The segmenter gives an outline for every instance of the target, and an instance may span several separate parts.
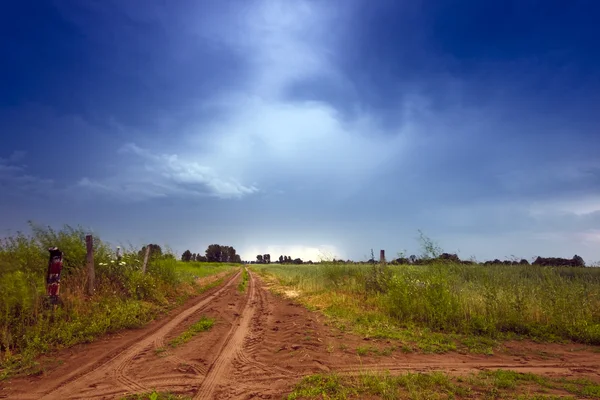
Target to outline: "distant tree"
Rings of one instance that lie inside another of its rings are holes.
[[[181,260],[185,262],[190,262],[192,257],[192,253],[188,250],[186,250],[182,255]]]
[[[206,256],[203,256],[199,254],[197,254],[196,257],[196,261],[199,262],[207,262],[207,260]]]
[[[222,246],[222,262],[233,263],[235,263],[238,259],[239,257],[236,252],[235,248],[231,246]]]
[[[259,264],[263,264],[263,255],[260,255],[260,254],[256,256],[257,261],[255,261]]]
[[[150,244],[147,246],[143,246],[141,250],[137,253],[139,257],[144,257],[145,255],[146,250],[149,245],[150,249],[150,257],[154,258],[158,258],[162,256],[162,251],[161,247],[157,244]]]
[[[302,264],[303,262],[300,258],[296,258],[293,262],[295,264]]]
[[[206,250],[206,257],[208,262],[222,262],[222,256],[223,252],[221,246],[217,244],[210,244]]]
[[[279,257],[279,263],[283,263],[284,259],[284,258],[281,254]]]
[[[270,254],[265,254],[264,253],[263,258],[264,263],[269,264],[271,260],[271,258]]]
[[[192,255],[190,261],[194,262],[195,261],[197,260],[197,255],[196,253],[192,253]]]

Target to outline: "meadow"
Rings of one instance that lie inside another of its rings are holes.
[[[186,263],[178,261],[168,254],[151,256],[145,274],[142,270],[142,257],[138,249],[131,247],[125,251],[121,259],[117,260],[111,247],[98,238],[94,237],[95,281],[95,292],[93,296],[86,295],[87,275],[85,269],[86,247],[84,229],[66,226],[59,231],[31,224],[31,234],[18,233],[0,241],[0,379],[22,372],[33,373],[40,367],[35,360],[39,354],[80,343],[89,342],[104,334],[128,328],[140,327],[192,296],[207,289],[198,283],[198,278],[234,270],[234,265],[201,263]],[[47,306],[45,280],[49,254],[47,249],[55,245],[64,252],[64,265],[61,278],[60,296],[61,306],[53,307]]]
[[[292,293],[309,308],[323,312],[340,328],[352,330],[369,337],[398,339],[404,342],[403,350],[419,350],[434,352],[465,349],[476,352],[491,353],[498,340],[516,338],[528,338],[540,341],[570,341],[600,346],[600,268],[561,268],[530,266],[492,266],[455,264],[447,262],[438,262],[427,265],[367,265],[326,263],[318,265],[253,265],[253,269],[274,284],[275,291]]]

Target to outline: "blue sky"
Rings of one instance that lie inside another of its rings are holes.
[[[80,224],[114,243],[163,243],[178,251],[203,251],[210,242],[232,245],[247,259],[261,252],[316,260],[321,255],[365,260],[371,249],[419,254],[418,229],[461,258],[489,258],[581,255],[588,263],[600,259],[600,25],[600,5],[592,1],[394,1],[390,0],[274,1],[76,1],[7,1],[0,6],[0,198],[2,235],[25,228],[27,219],[50,225]]]

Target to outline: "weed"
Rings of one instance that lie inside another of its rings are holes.
[[[243,292],[245,292],[248,282],[248,272],[246,268],[242,268],[242,278],[238,286],[238,291]]]
[[[171,347],[176,347],[189,341],[196,335],[201,332],[209,330],[214,324],[215,320],[207,317],[203,316],[200,320],[192,325],[184,332],[176,338],[170,341],[169,343]]]
[[[398,399],[408,398],[415,399],[459,398],[509,398],[534,400],[535,399],[565,399],[564,395],[571,394],[593,398],[600,397],[599,386],[585,380],[572,380],[547,378],[532,374],[525,374],[503,370],[481,372],[463,377],[449,375],[441,372],[425,373],[406,373],[392,376],[388,373],[373,373],[366,371],[354,376],[331,374],[307,376],[298,384],[286,398],[290,400],[302,398],[325,398],[330,399],[367,398]],[[546,395],[549,389],[562,394],[560,395]]]
[[[132,394],[121,398],[121,400],[191,400],[191,397],[179,395],[174,394],[170,392],[162,392],[152,391],[152,392],[140,394]]]

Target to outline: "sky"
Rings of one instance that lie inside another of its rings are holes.
[[[589,263],[600,260],[600,6],[593,1],[361,0],[185,0],[174,2],[151,0],[27,0],[0,4],[0,237],[27,229],[27,220],[50,226],[79,225],[113,244],[165,244],[176,252],[203,252],[210,243],[232,245],[247,261],[265,253],[310,259],[331,258],[365,260],[385,248],[388,258],[421,252],[419,229],[447,252],[478,259],[582,256]]]

